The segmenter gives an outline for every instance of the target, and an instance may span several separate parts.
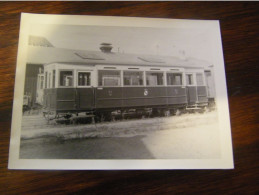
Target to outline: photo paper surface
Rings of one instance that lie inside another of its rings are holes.
[[[9,169],[80,169],[85,170],[142,169],[233,169],[233,159],[227,93],[219,21],[160,19],[123,17],[47,15],[39,14],[22,14],[21,21],[15,87],[9,158]]]

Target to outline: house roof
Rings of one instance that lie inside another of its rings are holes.
[[[121,65],[142,66],[157,66],[172,67],[176,66],[181,67],[194,67],[192,68],[198,67],[205,68],[212,64],[208,62],[203,60],[199,60],[194,58],[181,59],[176,57],[168,56],[146,55],[139,54],[135,54],[113,53],[114,52],[105,53],[100,51],[78,50],[68,49],[49,47],[38,47],[28,46],[28,50],[27,63],[30,64],[39,64],[62,63],[71,64],[94,65],[98,64],[109,65],[113,65],[117,64]]]
[[[28,44],[32,46],[36,46],[47,47],[55,47],[44,37],[30,35],[29,38],[29,42]]]

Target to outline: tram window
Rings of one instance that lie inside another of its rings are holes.
[[[55,88],[55,72],[57,71],[53,70],[52,77],[52,88]]]
[[[51,84],[51,73],[49,73],[49,79],[48,84],[48,88],[50,88]]]
[[[167,73],[167,85],[182,85],[182,74],[178,73]]]
[[[40,76],[40,89],[43,89],[44,81],[44,76]]]
[[[78,86],[90,86],[90,73],[88,72],[78,72]]]
[[[40,84],[41,81],[40,78],[41,80],[41,76],[39,75],[38,74],[37,81],[37,89],[40,89],[41,82]]]
[[[191,74],[187,74],[186,77],[186,85],[193,85],[194,84],[193,75]]]
[[[146,72],[146,83],[148,86],[152,86],[163,85],[163,74],[162,72],[158,73],[160,72]]]
[[[48,74],[49,73],[45,72],[45,88],[47,88],[47,84]]]
[[[101,86],[120,86],[121,80],[120,75],[120,71],[112,70],[99,70],[98,73],[98,85]]]
[[[123,78],[124,76],[124,85],[127,86],[138,86],[143,85],[143,72],[135,71],[124,71]]]
[[[73,86],[73,71],[60,71],[60,86],[63,86],[68,87]]]
[[[197,86],[201,86],[204,85],[203,78],[203,74],[202,73],[198,73],[197,72],[196,77]]]

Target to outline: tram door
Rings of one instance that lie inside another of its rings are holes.
[[[93,108],[94,104],[94,89],[95,88],[91,87],[91,72],[87,71],[81,71],[77,73],[77,95],[78,109],[89,109]]]
[[[191,74],[186,74],[186,83],[187,97],[188,103],[189,105],[194,104],[197,102],[197,86],[195,86],[194,78],[194,74],[189,73]]]

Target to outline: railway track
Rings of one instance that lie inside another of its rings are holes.
[[[217,112],[211,112],[204,114],[184,114],[180,116],[160,117],[149,118],[141,119],[137,119],[119,120],[112,122],[105,122],[94,124],[73,124],[69,125],[55,124],[48,124],[46,120],[40,115],[32,116],[23,116],[22,135],[21,137],[25,139],[35,138],[47,136],[56,137],[63,139],[68,139],[90,137],[96,137],[131,136],[144,134],[148,132],[153,132],[163,130],[174,130],[184,128],[192,128],[215,123],[217,120]]]
[[[185,117],[191,115],[190,112],[176,112],[172,115],[162,116],[153,116],[151,115],[147,117],[145,115],[145,117],[137,115],[126,115],[128,116],[123,118],[117,116],[112,119],[109,120],[99,121],[94,120],[95,115],[88,115],[82,114],[77,116],[73,116],[69,118],[64,118],[62,117],[56,120],[54,118],[51,120],[47,120],[43,117],[41,112],[37,112],[37,114],[28,114],[23,116],[22,125],[22,129],[47,128],[59,127],[71,125],[74,126],[88,124],[86,125],[95,124],[106,124],[120,122],[124,121],[133,122],[147,120],[153,120],[159,119],[161,120],[169,118],[173,119],[181,115],[182,115],[184,119]],[[199,114],[196,116],[200,116]]]

